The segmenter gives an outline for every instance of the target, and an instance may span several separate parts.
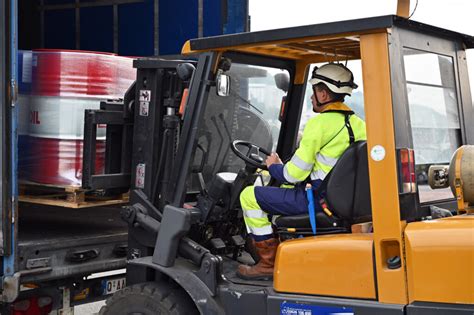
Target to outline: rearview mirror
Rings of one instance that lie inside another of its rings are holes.
[[[179,64],[176,68],[178,76],[181,80],[186,82],[190,80],[195,70],[195,66],[193,64],[189,63],[181,63],[183,64]]]
[[[290,82],[289,75],[286,73],[279,73],[274,75],[275,85],[276,83],[277,88],[285,92],[285,93],[288,92]]]
[[[228,96],[230,93],[230,76],[224,74],[220,71],[219,70],[216,81],[216,91],[218,96]]]

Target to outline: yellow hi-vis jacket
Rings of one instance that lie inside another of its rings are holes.
[[[296,183],[306,180],[309,175],[311,180],[323,180],[334,166],[341,155],[350,146],[350,138],[348,129],[345,124],[346,114],[351,114],[349,120],[354,136],[354,141],[366,140],[366,126],[364,121],[355,115],[351,109],[343,103],[339,102],[328,104],[322,113],[310,119],[304,129],[303,135],[299,147],[290,161],[283,166],[283,176],[286,181],[290,183]]]

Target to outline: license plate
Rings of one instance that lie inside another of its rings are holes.
[[[103,295],[107,295],[112,294],[122,289],[126,286],[126,282],[125,278],[116,278],[118,279],[114,279],[104,280],[102,281]]]

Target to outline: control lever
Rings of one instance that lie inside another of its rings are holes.
[[[160,228],[160,222],[155,219],[149,215],[146,210],[142,205],[137,203],[131,206],[122,207],[121,214],[122,219],[131,225],[135,227],[140,226],[149,232],[153,233],[157,233]]]

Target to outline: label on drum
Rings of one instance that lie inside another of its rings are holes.
[[[137,165],[136,170],[136,174],[135,187],[143,189],[145,184],[145,171],[146,167],[144,163],[141,163]]]
[[[28,120],[28,134],[37,137],[74,140],[82,140],[84,128],[84,113],[86,109],[100,109],[100,99],[86,98],[52,97],[35,96],[31,96],[30,101]],[[99,127],[97,131],[97,139],[105,139],[106,129]]]

